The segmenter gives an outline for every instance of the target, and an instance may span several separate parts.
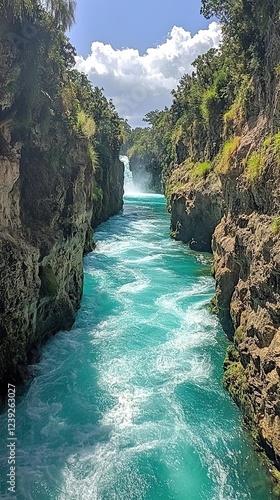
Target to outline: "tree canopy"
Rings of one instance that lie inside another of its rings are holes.
[[[69,28],[75,23],[75,16],[76,0],[2,0],[2,9],[3,15],[11,15],[16,19],[23,21],[25,17],[33,19],[40,13],[40,7],[43,8],[51,15],[56,26],[60,26],[63,30]]]

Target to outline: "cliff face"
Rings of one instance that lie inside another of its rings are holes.
[[[246,420],[252,428],[257,438],[271,460],[280,469],[280,260],[280,139],[279,129],[280,109],[280,84],[274,70],[279,64],[279,50],[280,41],[277,18],[268,21],[267,35],[265,41],[265,53],[270,56],[265,58],[265,87],[263,92],[257,81],[252,109],[261,110],[258,114],[252,115],[244,127],[239,148],[231,160],[231,164],[227,173],[221,176],[222,189],[227,208],[226,214],[214,232],[213,245],[215,276],[217,285],[216,292],[220,318],[226,332],[233,335],[234,345],[229,349],[225,365],[224,385],[243,411]],[[256,159],[258,163],[256,172]]]
[[[40,95],[43,101],[33,107],[29,126],[15,123],[16,93],[22,73],[21,47],[14,43],[14,37],[0,38],[0,59],[1,71],[0,94],[0,266],[0,368],[1,392],[5,393],[7,381],[16,382],[28,378],[27,364],[38,359],[37,347],[42,340],[62,329],[70,329],[81,301],[83,282],[83,254],[93,248],[93,227],[121,209],[123,201],[123,164],[117,161],[118,151],[114,153],[115,162],[110,157],[105,169],[101,164],[94,165],[88,139],[73,129],[60,99],[51,95],[41,88]],[[42,120],[42,110],[46,113],[46,118]],[[103,192],[103,196],[98,198],[95,194]]]
[[[267,135],[268,123],[262,116],[253,129],[245,131],[236,154],[231,159],[231,167],[214,181],[209,177],[196,183],[186,183],[180,188],[174,188],[171,197],[171,228],[175,233],[175,237],[191,244],[192,248],[200,250],[208,250],[212,247],[214,258],[214,271],[216,282],[216,295],[220,321],[225,331],[234,342],[228,353],[225,363],[224,384],[236,402],[242,409],[247,422],[270,459],[280,468],[280,274],[280,162],[278,146],[272,141],[266,152],[262,173],[252,181],[249,181],[244,162],[249,150],[257,147]]]
[[[99,191],[99,196],[95,197],[94,198],[93,208],[91,222],[93,228],[102,222],[106,221],[111,216],[119,212],[123,206],[124,182],[124,165],[119,159],[119,153],[117,150],[104,164],[100,166],[99,170],[96,174],[95,178],[98,186],[100,186]]]
[[[83,276],[82,259],[84,248],[89,246],[89,241],[92,234],[90,223],[91,213],[91,185],[93,181],[92,166],[85,147],[81,144],[72,145],[65,156],[65,162],[59,170],[46,162],[41,149],[28,141],[18,150],[16,159],[1,157],[0,164],[2,185],[1,194],[2,217],[1,222],[1,276],[0,280],[1,310],[0,322],[1,342],[0,376],[10,371],[10,376],[16,377],[21,374],[21,365],[25,365],[30,358],[26,354],[46,335],[50,335],[63,328],[69,328],[72,324],[81,299]],[[14,147],[10,144],[12,156]]]
[[[252,96],[246,111],[246,119],[242,127],[233,124],[232,131],[239,134],[230,144],[231,149],[224,162],[221,154],[212,161],[211,173],[203,179],[190,181],[184,173],[184,164],[175,169],[169,180],[169,195],[173,236],[191,244],[196,243],[193,248],[201,250],[212,248],[214,259],[214,268],[218,313],[222,326],[233,343],[228,351],[225,363],[224,385],[243,412],[246,421],[251,428],[256,439],[280,471],[280,230],[280,140],[279,125],[280,113],[279,50],[280,42],[279,38],[278,21],[270,19],[265,42],[265,59],[264,80],[254,76]]]
[[[245,134],[241,142],[235,167],[226,175],[222,176],[222,182],[224,197],[227,201],[227,213],[215,230],[213,238],[214,267],[217,286],[216,293],[220,319],[225,330],[234,339],[234,345],[230,348],[225,364],[225,385],[234,399],[242,408],[247,421],[257,433],[260,441],[270,458],[280,467],[280,364],[280,261],[279,257],[280,245],[279,231],[280,195],[280,181],[279,154],[268,150],[262,174],[252,185],[246,180],[240,161],[247,148],[249,136]],[[250,133],[250,137],[256,137],[260,130],[258,123],[256,129]]]
[[[221,184],[218,178],[199,179],[193,182],[188,177],[183,168],[176,169],[170,180],[171,184],[171,195],[170,199],[171,213],[171,234],[176,239],[188,243],[193,250],[211,252],[211,241],[214,230],[219,222],[220,222],[224,212],[224,202],[222,197]],[[178,189],[176,179],[179,176],[182,187]]]

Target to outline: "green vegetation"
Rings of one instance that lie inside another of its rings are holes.
[[[231,107],[226,112],[223,117],[224,126],[223,131],[223,136],[226,138],[237,133],[240,134],[246,118],[246,109],[250,98],[253,92],[252,78],[245,74],[242,78],[242,82],[238,91],[235,99]]]
[[[171,238],[176,240],[179,234],[179,231],[177,230],[170,230],[170,236]]]
[[[209,182],[212,176],[219,175],[226,192],[235,184],[229,182],[231,173],[238,177],[236,183],[238,189],[246,188],[253,191],[254,183],[269,177],[269,172],[280,168],[280,139],[279,116],[274,90],[279,83],[280,70],[279,51],[274,50],[280,26],[279,2],[239,0],[202,0],[202,13],[208,18],[215,16],[222,23],[222,43],[219,50],[212,49],[193,62],[194,73],[182,77],[176,89],[172,91],[173,100],[170,108],[150,113],[149,127],[144,133],[140,129],[131,132],[128,141],[131,155],[145,157],[145,163],[151,166],[155,163],[164,183],[169,210],[174,193],[179,196],[185,192],[192,196],[196,186],[190,185],[200,182],[209,174]],[[241,409],[255,439],[259,439],[255,424],[256,416],[248,388],[247,369],[241,364],[239,351],[246,340],[247,331],[243,325],[235,331],[234,344],[229,347],[224,365],[224,386]],[[280,218],[277,214],[271,221],[271,233],[276,235],[280,234]],[[217,298],[213,297],[210,307],[214,314],[218,312]],[[260,191],[256,190],[259,199],[254,195],[255,203],[259,210],[262,203]],[[269,130],[271,134],[262,142],[259,137]],[[176,229],[171,236],[177,237]],[[245,202],[245,213],[249,208]],[[239,206],[236,195],[236,209]]]
[[[92,117],[87,115],[82,109],[80,109],[77,114],[77,129],[78,133],[79,133],[86,138],[89,139],[93,137],[96,129],[95,123]]]
[[[263,170],[265,163],[265,155],[263,152],[257,153],[259,152],[253,152],[249,158],[247,162],[246,171],[246,176],[249,181],[250,182],[254,182],[260,175]]]
[[[221,151],[221,152],[218,157],[218,162],[216,166],[216,172],[224,174],[230,169],[231,164],[231,160],[233,156],[237,150],[240,144],[241,138],[237,136],[225,142]]]
[[[167,110],[161,111],[156,110],[147,114],[144,120],[149,126],[142,128],[138,127],[132,130],[126,126],[125,129],[125,136],[126,140],[122,152],[129,157],[132,169],[137,168],[140,174],[141,169],[147,171],[151,174],[152,184],[159,185],[161,178],[161,173],[164,167],[167,171],[170,166],[174,164],[175,158],[175,150],[172,145],[171,136],[172,132],[169,127],[170,116]]]
[[[124,152],[128,152],[131,159],[140,169],[143,164],[161,178],[165,189],[173,172],[182,164],[190,173],[190,180],[194,181],[205,176],[211,168],[205,166],[205,170],[197,165],[216,165],[216,172],[223,174],[236,164],[235,158],[239,147],[243,128],[250,117],[256,117],[259,111],[259,103],[255,98],[261,91],[265,100],[264,89],[268,62],[265,52],[267,41],[267,26],[276,22],[278,13],[277,6],[268,2],[255,2],[243,1],[229,2],[225,0],[202,0],[202,13],[207,17],[216,16],[222,24],[223,41],[219,50],[213,49],[198,57],[193,63],[195,70],[191,75],[183,75],[176,89],[172,91],[173,100],[171,106],[162,111],[156,110],[148,113],[145,120],[150,125],[145,129],[126,130]],[[263,170],[265,155],[258,149],[250,152],[250,157],[243,163],[248,181],[253,183]],[[280,137],[276,133],[273,144],[276,159],[280,165]],[[178,183],[186,180],[184,171],[180,170],[181,178],[177,176]],[[275,61],[273,67],[278,77],[280,63]],[[265,154],[269,152],[266,147]]]
[[[280,473],[278,469],[275,468],[277,467],[271,467],[271,465],[270,463],[266,464],[268,465],[272,475],[274,481],[273,490],[273,494],[274,494],[276,498],[280,498]]]
[[[280,132],[279,132],[272,137],[271,141],[273,153],[275,154],[276,158],[277,161],[280,166]]]
[[[92,167],[95,172],[97,165],[98,167],[98,156],[91,143],[90,145],[89,143],[88,147],[88,151],[92,166]]]
[[[234,344],[238,346],[246,337],[246,328],[243,326],[239,326],[236,330],[234,334]]]
[[[258,151],[253,151],[246,161],[244,162],[245,166],[244,172],[247,179],[250,183],[252,183],[259,178],[263,171],[268,157],[270,154],[274,156],[275,162],[280,166],[280,133],[278,133],[273,136],[267,136],[261,145]]]
[[[209,307],[211,314],[217,315],[219,311],[218,304],[217,296],[215,294],[211,299]]]
[[[43,297],[48,296],[54,297],[57,295],[58,289],[58,282],[56,277],[50,265],[45,266],[47,267],[41,267],[40,270],[39,274],[41,281],[40,295]]]
[[[1,7],[7,16],[12,17],[22,22],[25,16],[33,20],[38,16],[38,12],[40,12],[40,8],[44,7],[47,13],[49,13],[56,27],[62,27],[64,30],[71,27],[74,23],[75,19],[75,13],[76,1],[74,0],[33,0],[2,0]]]
[[[114,163],[118,157],[123,138],[123,126],[111,100],[107,100],[102,90],[97,87],[93,88],[87,77],[73,68],[75,61],[75,51],[65,34],[65,30],[74,20],[75,1],[71,0],[4,0],[0,5],[0,42],[5,47],[10,48],[14,62],[12,71],[8,66],[3,71],[3,87],[8,96],[12,94],[13,100],[11,106],[0,110],[0,127],[8,123],[17,141],[25,142],[27,136],[36,132],[36,144],[41,141],[49,144],[41,152],[47,165],[51,168],[64,168],[68,143],[79,144],[86,149],[95,174],[95,184],[100,190],[105,181],[109,165]],[[61,141],[52,141],[59,131]],[[91,199],[96,200],[96,191]],[[64,141],[65,147],[60,146]]]
[[[97,203],[101,203],[102,202],[103,194],[103,190],[99,187],[95,185],[94,184],[92,196],[93,201]]]
[[[215,87],[211,87],[211,88],[206,90],[202,97],[201,106],[201,112],[203,119],[207,122],[209,121],[211,114],[211,109],[214,108],[217,100],[217,96]]]
[[[241,406],[244,396],[244,390],[246,382],[246,378],[243,366],[241,365],[240,361],[232,361],[228,363],[227,362],[226,366],[223,379],[223,386],[227,389],[231,396],[238,405]]]
[[[203,178],[205,178],[211,169],[211,163],[209,162],[201,162],[203,163],[198,162],[194,164],[194,165],[190,172],[190,179],[193,180]]]
[[[247,389],[247,378],[245,369],[241,363],[237,345],[236,343],[228,347],[224,364],[223,386],[229,393],[235,402],[242,410],[244,417],[244,419],[250,430],[253,438],[257,444],[259,439],[259,435],[256,424],[254,410]],[[244,339],[245,331],[244,327],[240,327],[239,331],[235,332],[235,338],[239,337],[238,343],[243,337]]]
[[[280,216],[275,216],[273,219],[271,227],[271,230],[273,234],[278,234],[280,231]]]

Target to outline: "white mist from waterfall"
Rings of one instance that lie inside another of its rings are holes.
[[[128,157],[124,155],[119,156],[120,160],[124,165],[124,193],[127,195],[131,195],[139,193],[139,189],[136,188],[133,182],[133,178],[132,173],[130,169],[130,166]]]
[[[152,174],[143,166],[139,165],[134,177],[130,168],[130,163],[128,157],[125,155],[120,155],[119,157],[120,161],[124,164],[124,194],[133,196],[137,195],[146,196],[155,195],[155,194],[152,188],[153,183]]]

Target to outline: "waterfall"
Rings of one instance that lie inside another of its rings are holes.
[[[120,158],[119,156],[120,160],[124,165],[124,190],[125,194],[132,194],[136,192],[136,190],[133,181],[132,173],[130,169],[129,160],[127,156],[121,155]]]

